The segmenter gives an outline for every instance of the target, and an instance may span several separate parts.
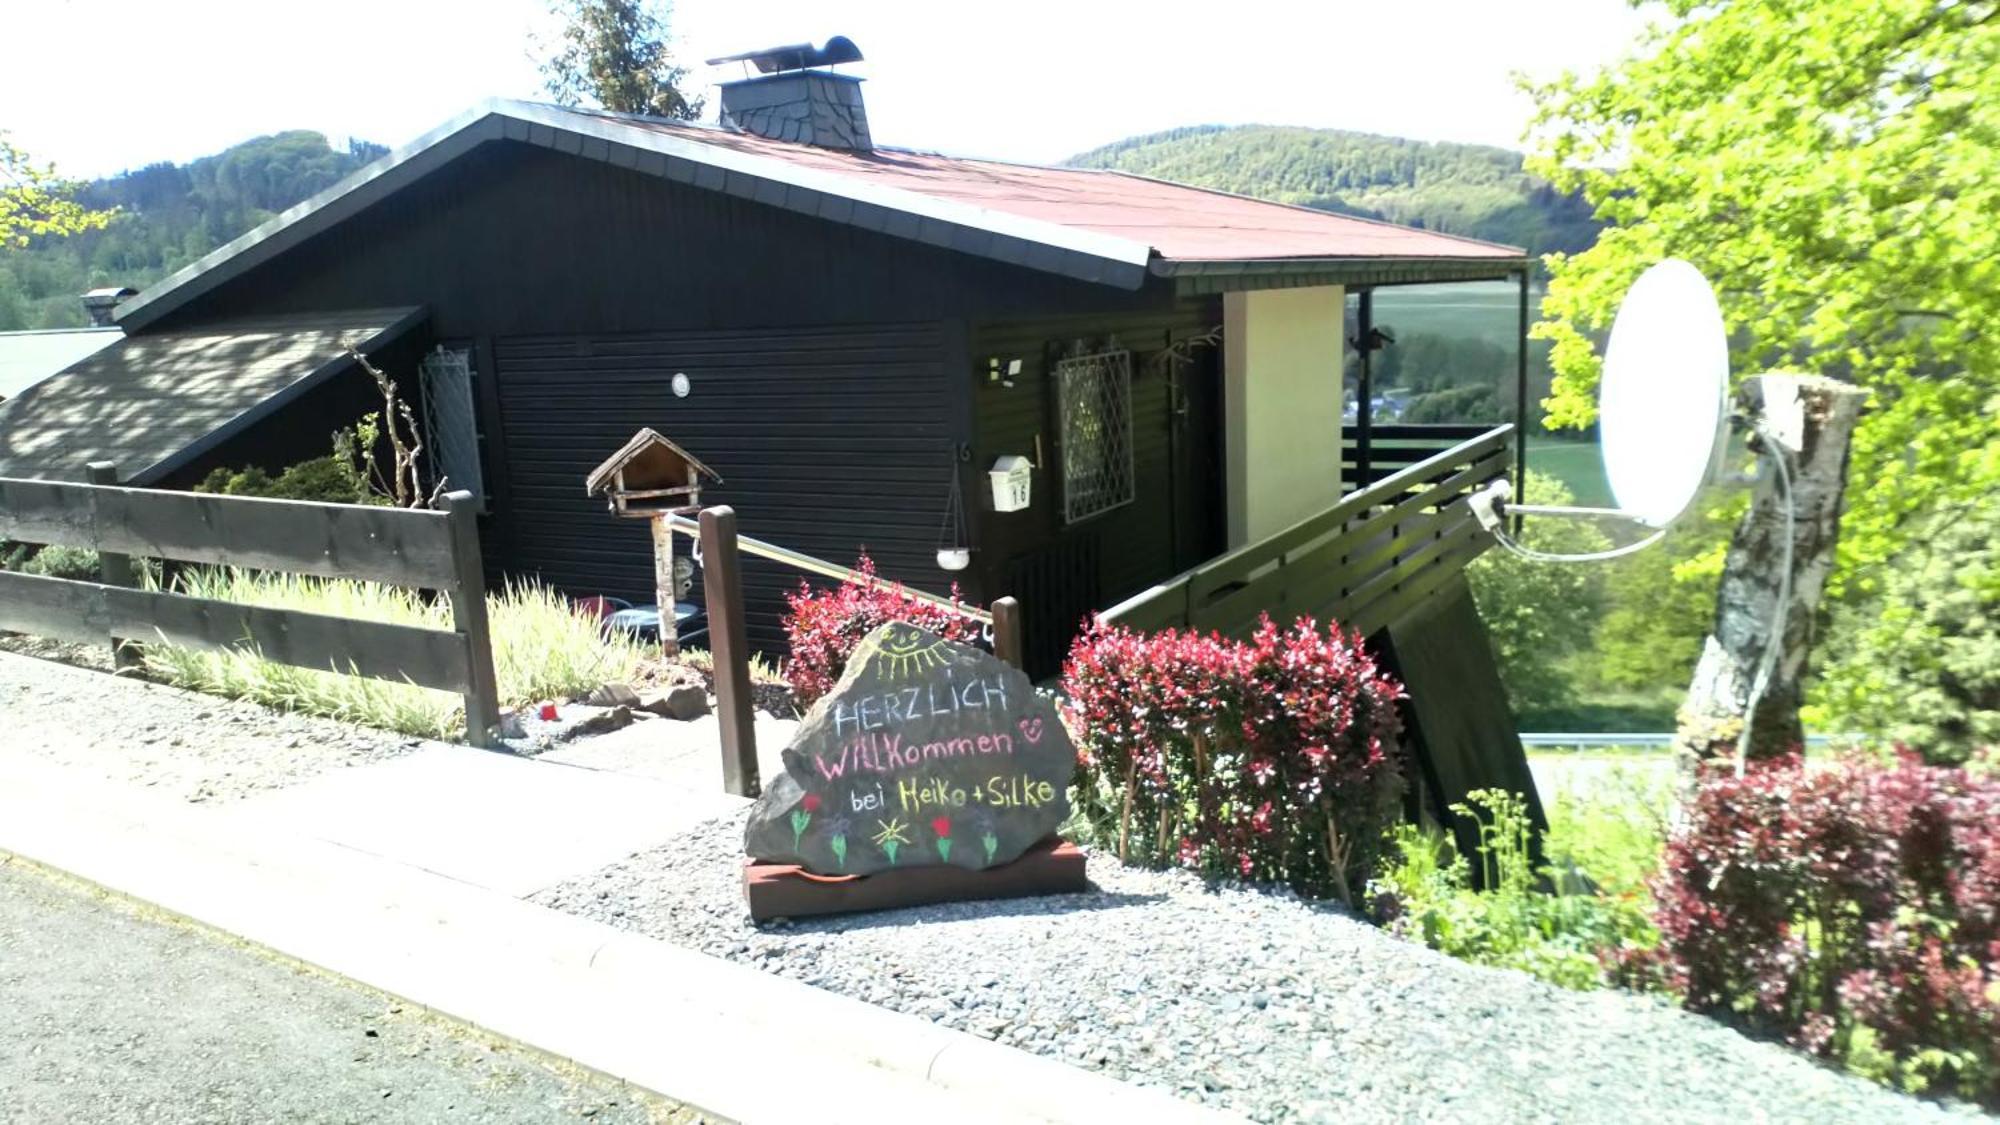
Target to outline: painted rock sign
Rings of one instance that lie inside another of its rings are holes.
[[[1010,862],[1056,830],[1069,814],[1067,791],[1075,769],[1075,750],[1051,703],[1034,692],[1025,674],[977,648],[949,641],[905,623],[889,623],[873,631],[856,648],[838,685],[812,708],[783,757],[786,771],[770,783],[752,811],[745,838],[748,855],[765,862],[796,863],[820,875],[868,874],[900,867],[945,864],[976,870]]]

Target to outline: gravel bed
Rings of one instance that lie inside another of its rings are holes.
[[[1512,972],[1475,967],[1398,940],[1337,909],[1246,887],[1211,888],[1187,873],[1141,871],[1093,856],[1091,894],[951,905],[756,927],[747,918],[740,887],[743,813],[703,824],[675,841],[535,895],[534,902],[733,960],[1263,1121],[1869,1121],[1934,1120],[1973,1112],[1901,1096],[1650,998],[1621,992],[1572,993]]]
[[[63,765],[87,767],[113,781],[159,788],[193,802],[226,801],[291,784],[331,769],[404,755],[426,744],[421,740],[310,716],[287,713],[60,662],[0,650],[0,748],[22,750]]]

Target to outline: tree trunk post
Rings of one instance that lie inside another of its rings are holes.
[[[703,572],[718,721],[722,745],[724,790],[735,796],[757,797],[761,790],[756,745],[739,549],[734,512],[729,505],[703,509],[699,515]]]
[[[677,621],[677,596],[673,571],[673,535],[669,515],[663,512],[652,515],[649,520],[653,547],[657,607],[659,611],[658,636],[662,656],[670,659],[679,656]]]
[[[1762,456],[1749,510],[1732,535],[1718,592],[1716,617],[1681,710],[1674,746],[1681,787],[1687,791],[1704,765],[1735,761],[1748,722],[1742,757],[1751,761],[1779,757],[1803,747],[1804,733],[1799,714],[1818,604],[1834,562],[1850,444],[1867,391],[1820,375],[1766,375],[1755,381],[1761,388],[1760,433],[1754,446]],[[1775,634],[1778,646],[1754,714],[1746,715],[1760,670]],[[1781,469],[1789,475],[1793,519],[1786,571],[1786,494]],[[1776,629],[1781,600],[1784,621]]]

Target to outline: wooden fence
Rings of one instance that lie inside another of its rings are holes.
[[[465,491],[448,494],[440,511],[246,498],[115,487],[109,465],[92,465],[92,484],[0,478],[0,539],[93,549],[100,554],[100,581],[80,581],[0,571],[0,629],[80,642],[164,642],[202,650],[254,649],[266,660],[458,692],[465,700],[468,741],[487,746],[498,721],[497,689],[489,635],[474,499]],[[440,591],[450,599],[454,628],[442,630],[251,606],[136,587],[128,559],[134,556],[382,583]]]
[[[1193,628],[1240,636],[1250,631],[1264,611],[1282,623],[1303,613],[1372,635],[1443,588],[1492,543],[1464,502],[1470,491],[1508,472],[1513,426],[1498,426],[1407,465],[1344,497],[1328,509],[1272,536],[1221,555],[1105,611],[1105,620],[1139,629]]]

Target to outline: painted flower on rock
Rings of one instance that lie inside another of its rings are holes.
[[[910,842],[907,834],[908,827],[899,817],[886,821],[878,820],[878,825],[881,830],[873,837],[873,841],[887,856],[892,864],[898,863],[898,853],[901,847]]]
[[[948,861],[952,845],[950,834],[951,830],[951,823],[948,817],[940,816],[931,821],[931,827],[934,833],[939,837],[937,845],[941,859]]]
[[[812,815],[820,807],[821,799],[818,794],[808,793],[803,796],[800,808],[794,810],[790,815],[790,824],[794,832],[794,850],[798,850],[804,829],[809,826]]]
[[[827,823],[827,830],[829,837],[829,844],[839,866],[845,868],[848,845],[847,836],[852,823],[848,817],[836,816]]]

